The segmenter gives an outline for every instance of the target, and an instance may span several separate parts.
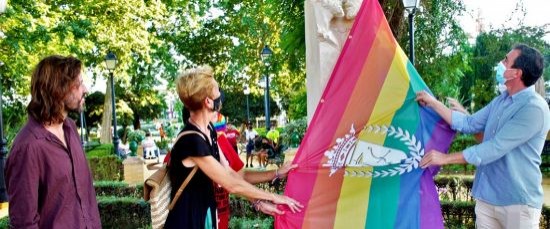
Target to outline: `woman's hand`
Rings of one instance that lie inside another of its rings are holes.
[[[288,174],[288,172],[298,167],[298,165],[296,164],[292,164],[292,162],[288,161],[282,165],[280,169],[277,170],[278,177],[281,178],[285,178]]]
[[[266,214],[274,216],[277,215],[281,215],[285,213],[284,211],[278,209],[276,205],[268,201],[260,201],[258,204],[258,210]]]
[[[273,194],[272,193],[273,197],[271,201],[276,204],[278,204],[287,205],[293,213],[300,212],[303,207],[304,206],[297,201],[289,197],[282,195]]]
[[[446,98],[451,110],[452,110],[465,114],[469,115],[469,113],[459,101],[453,98],[448,97]]]

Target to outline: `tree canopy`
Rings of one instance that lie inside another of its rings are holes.
[[[0,69],[4,91],[4,115],[9,138],[13,137],[24,121],[31,71],[40,59],[51,54],[72,55],[82,59],[86,67],[83,73],[92,75],[92,80],[106,79],[107,92],[89,95],[86,113],[88,128],[100,122],[104,131],[102,141],[109,142],[112,111],[109,73],[103,64],[105,54],[110,50],[117,55],[118,64],[113,73],[118,111],[123,123],[140,129],[140,120],[150,120],[161,117],[169,104],[168,98],[175,98],[174,81],[181,69],[207,64],[214,68],[216,78],[227,95],[223,112],[232,120],[242,121],[246,119],[246,97],[243,92],[246,85],[250,88],[249,103],[251,118],[263,116],[264,92],[259,81],[267,75],[270,79],[272,115],[284,110],[292,120],[306,116],[304,0],[270,0],[248,1],[226,0],[211,1],[203,0],[170,0],[52,1],[40,0],[32,1],[10,0],[6,12],[0,16],[0,58],[5,64]],[[550,47],[541,37],[549,32],[548,27],[504,28],[486,31],[479,36],[474,44],[468,43],[468,37],[458,23],[458,16],[464,13],[464,3],[454,0],[426,0],[421,2],[424,10],[415,15],[416,62],[415,66],[435,95],[457,97],[467,103],[474,101],[476,108],[486,103],[494,96],[493,66],[510,48],[513,43],[523,42],[540,49],[546,57],[546,66],[550,65]],[[394,35],[404,50],[408,50],[407,15],[400,1],[379,0]],[[268,45],[274,53],[268,62],[262,62],[259,54],[264,45]],[[545,78],[550,80],[550,72],[548,66]],[[181,108],[181,104],[176,103],[176,110]],[[97,120],[100,113],[104,120]]]

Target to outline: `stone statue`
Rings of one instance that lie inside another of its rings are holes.
[[[305,10],[306,42],[307,105],[308,113],[308,123],[311,119],[324,89],[347,38],[355,17],[359,10],[363,0],[306,0]]]

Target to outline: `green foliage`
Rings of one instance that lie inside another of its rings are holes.
[[[8,149],[11,148],[11,145],[15,137],[25,123],[27,119],[26,112],[26,106],[19,100],[14,100],[10,102],[7,102],[4,100],[2,110],[3,117],[4,137],[6,138],[8,145]],[[11,97],[15,95],[7,93],[4,91],[3,95],[3,99]],[[0,71],[2,69],[0,66]],[[1,89],[5,90],[5,88]]]
[[[177,131],[175,126],[171,124],[169,124],[164,128],[165,130],[166,136],[168,139],[172,139],[176,137]]]
[[[87,149],[86,154],[88,158],[91,157],[104,157],[108,156],[113,155],[114,150],[112,144],[97,144],[99,145],[94,145]]]
[[[160,149],[168,149],[169,140],[167,139],[163,139],[159,141],[155,141],[156,146]]]
[[[471,196],[471,192],[473,184],[473,179],[469,177],[459,176],[444,176],[438,175],[434,181],[436,185],[439,195],[439,200],[454,201],[473,201],[473,197]]]
[[[150,214],[150,205],[142,199],[126,197],[98,196],[98,204],[102,226],[104,228],[125,228],[129,229],[140,228],[149,228],[151,223]]]
[[[471,70],[466,72],[465,80],[462,83],[462,97],[469,99],[465,106],[471,106],[475,112],[490,102],[496,95],[496,85],[494,77],[494,68],[499,61],[503,60],[506,55],[516,43],[524,43],[538,49],[543,53],[549,54],[550,50],[550,45],[542,39],[547,30],[550,25],[539,27],[502,28],[482,33],[476,38],[476,42],[471,51]],[[550,63],[550,59],[546,58],[545,63],[545,67]],[[469,100],[473,101],[474,105],[470,105]],[[546,78],[550,73],[544,73]]]
[[[103,114],[103,107],[105,100],[105,95],[101,92],[97,91],[95,92],[90,94],[85,98],[86,104],[85,113],[86,127],[96,127],[101,122],[101,118]]]
[[[458,134],[454,139],[449,150],[449,152],[454,152],[461,151],[471,146],[478,144],[477,140],[473,137],[475,136],[464,134]]]
[[[144,139],[146,134],[145,131],[141,130],[133,130],[135,131],[130,131],[128,134],[128,140],[129,142],[133,141],[139,144]]]
[[[143,198],[143,186],[142,184],[135,186],[130,186],[126,183],[122,181],[94,181],[94,186],[97,196],[105,196],[122,197]]]
[[[222,112],[231,122],[236,121],[232,124],[244,123],[247,119],[247,97],[242,90],[236,91],[226,90],[224,89],[225,96],[225,100],[222,106]],[[250,119],[253,120],[257,117],[265,116],[264,96],[263,92],[260,94],[256,94],[252,93],[248,95],[248,100],[250,116]],[[270,113],[272,117],[279,114],[280,110],[274,100],[273,96],[270,92]]]
[[[117,156],[110,154],[112,155],[100,156],[88,156],[88,160],[89,166],[92,172],[93,178],[95,180],[100,180],[121,181],[124,177],[123,173],[124,171],[122,161]]]
[[[475,202],[456,202],[441,201],[441,208],[443,215],[446,228],[454,229],[463,228],[475,228]]]
[[[264,138],[267,134],[267,131],[265,127],[257,127],[259,128],[254,128],[258,134],[260,136],[264,136]]]
[[[415,47],[416,52],[415,61],[415,66],[419,73],[437,98],[446,96],[457,97],[458,93],[459,87],[449,87],[449,85],[458,85],[461,80],[464,76],[464,70],[468,69],[469,59],[468,53],[463,51],[468,47],[466,34],[460,26],[458,18],[465,10],[463,2],[451,0],[443,0],[439,1],[421,1],[425,11],[415,15]],[[400,36],[399,42],[404,50],[409,50],[408,36]]]
[[[282,143],[288,146],[292,146],[297,143],[299,145],[305,134],[305,132],[307,128],[307,117],[303,117],[299,119],[289,122],[285,127],[285,128],[283,132],[281,132]],[[293,137],[296,134],[298,138],[298,142],[294,142]]]
[[[288,119],[291,120],[297,120],[302,118],[307,117],[307,94],[305,86],[306,85],[302,85],[302,86],[298,91],[291,93],[289,102],[288,107]]]
[[[268,218],[258,218],[236,217],[231,217],[230,220],[229,224],[229,228],[253,228],[270,229],[274,228],[274,220],[272,217]]]
[[[9,217],[5,216],[7,217],[0,218],[0,228],[9,228]]]

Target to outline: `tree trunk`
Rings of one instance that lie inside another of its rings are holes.
[[[133,123],[134,130],[142,129],[141,128],[140,118],[139,114],[136,113],[138,112],[134,112],[134,116]]]
[[[104,103],[103,112],[104,110],[101,125],[101,129],[100,142],[103,144],[112,143],[112,136],[111,132],[112,122],[112,111],[111,96],[110,77],[107,77],[107,84]]]

